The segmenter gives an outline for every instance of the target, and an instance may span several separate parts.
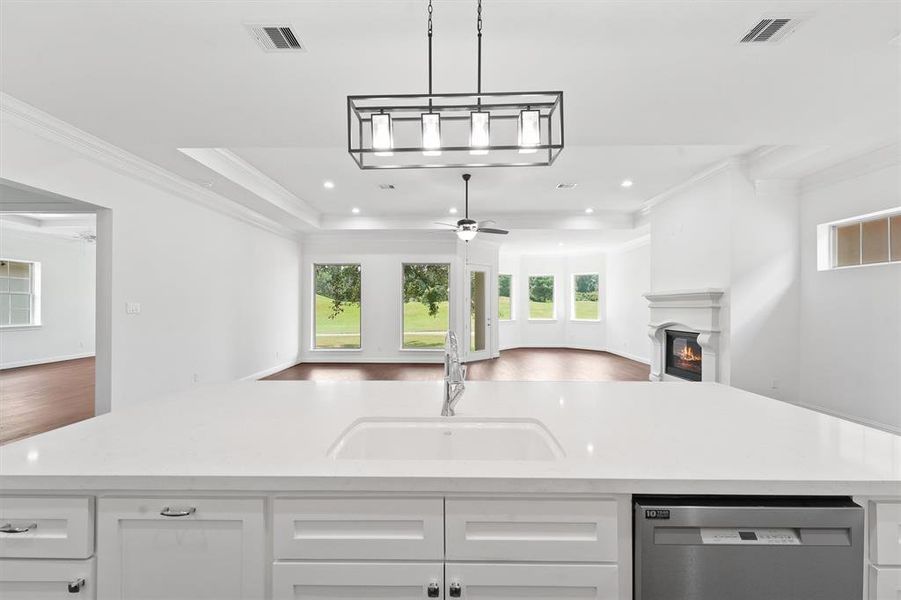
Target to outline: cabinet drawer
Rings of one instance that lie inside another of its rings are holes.
[[[444,563],[278,563],[273,566],[273,596],[275,600],[341,600],[345,599],[364,600],[419,600],[431,597],[444,598],[443,585]],[[429,595],[430,585],[438,595]]]
[[[891,566],[901,566],[901,502],[883,502],[871,501],[869,506],[870,534],[870,559],[873,564]]]
[[[392,560],[442,560],[444,555],[443,499],[439,498],[306,498],[302,499],[280,498],[274,501],[273,529],[274,555],[275,559],[328,559],[351,560],[379,559]]]
[[[7,600],[88,600],[96,598],[95,560],[91,558],[86,560],[46,560],[0,559],[0,598]]]
[[[557,600],[564,599],[591,600],[619,600],[618,569],[616,565],[574,565],[488,564],[448,563],[446,567],[446,592],[449,596],[452,586],[459,586],[459,597],[469,600],[505,600],[525,598],[532,600]]]
[[[0,525],[4,529],[21,531],[17,533],[0,531],[0,558],[67,558],[84,559],[93,555],[94,539],[93,498],[87,497],[0,497]]]
[[[617,523],[617,502],[611,499],[585,500],[448,499],[446,503],[446,551],[448,560],[556,561],[563,562],[616,562],[618,558]]]
[[[869,600],[898,600],[901,596],[901,568],[870,567],[869,578]]]

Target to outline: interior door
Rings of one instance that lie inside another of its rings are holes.
[[[494,323],[494,315],[491,290],[492,286],[491,271],[490,267],[483,265],[469,265],[467,269],[466,301],[465,306],[469,307],[466,317],[466,361],[475,361],[487,359],[492,356],[492,327]]]

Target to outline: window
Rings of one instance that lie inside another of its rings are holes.
[[[361,266],[357,264],[316,264],[314,270],[314,349],[361,349]]]
[[[449,284],[450,264],[403,264],[403,302],[402,347],[406,349],[443,349],[449,322]]]
[[[554,276],[547,275],[529,276],[529,319],[534,320],[551,320],[555,318],[554,295]]]
[[[595,321],[600,319],[599,302],[598,294],[599,292],[599,274],[595,273],[589,274],[573,274],[573,303],[572,320],[588,320]]]
[[[499,320],[512,320],[512,275],[508,274],[500,274],[498,277],[498,316]]]
[[[901,262],[901,213],[873,218],[862,217],[855,220],[838,223],[831,226],[831,240],[832,250],[831,267],[836,268],[896,262]]]
[[[40,325],[38,299],[40,263],[0,259],[0,326],[12,327],[19,326]]]

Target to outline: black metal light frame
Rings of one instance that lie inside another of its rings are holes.
[[[499,92],[432,94],[376,95],[356,95],[347,97],[348,152],[360,169],[433,168],[467,168],[509,166],[551,166],[564,148],[563,91],[546,91],[542,92]],[[480,111],[489,113],[490,122],[517,120],[522,110],[536,110],[540,111],[539,128],[542,144],[525,148],[515,143],[492,144],[474,148],[465,143],[440,147],[441,156],[424,156],[423,152],[432,152],[436,149],[423,148],[419,134],[422,112],[440,114],[443,140],[453,136],[453,130],[457,128],[457,137],[468,139],[470,113]],[[371,128],[372,114],[390,114],[394,128],[394,139],[404,138],[404,127],[410,128],[406,136],[420,140],[419,144],[395,144],[391,149],[392,156],[382,156],[386,151],[372,149]],[[472,150],[488,153],[472,156]],[[521,155],[523,149],[535,152]]]

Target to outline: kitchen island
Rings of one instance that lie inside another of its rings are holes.
[[[631,599],[631,501],[634,494],[850,496],[868,510],[867,596],[878,599],[901,588],[901,437],[729,387],[705,383],[471,382],[450,423],[462,427],[437,433],[462,442],[447,455],[407,435],[441,427],[441,382],[285,382],[273,381],[203,386],[128,410],[115,412],[0,448],[0,520],[32,530],[0,535],[0,579],[86,581],[75,592],[91,598],[132,598],[150,581],[165,580],[153,598],[217,598],[434,597],[456,597],[467,588],[491,589],[559,586],[550,596],[591,589],[588,598]],[[409,443],[410,455],[393,455],[377,437],[348,437],[387,426],[399,448]],[[511,440],[503,449],[472,435],[481,422]],[[548,452],[533,450],[537,439],[547,443]]]

